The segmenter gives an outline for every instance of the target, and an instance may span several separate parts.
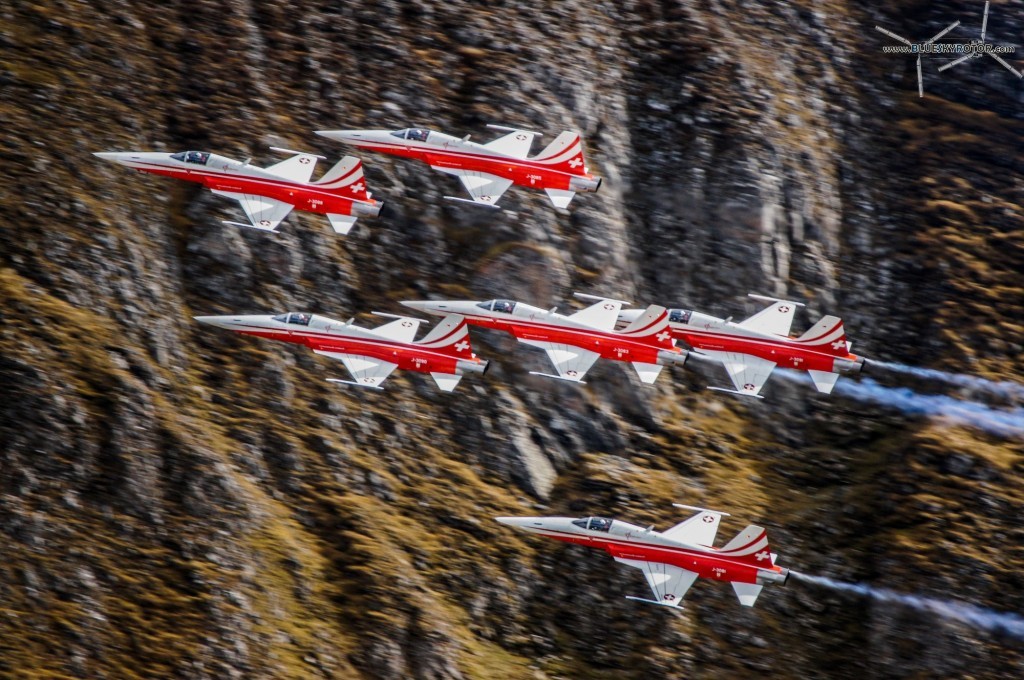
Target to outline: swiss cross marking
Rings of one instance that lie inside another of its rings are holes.
[[[568,370],[570,371],[566,371],[566,375],[570,377],[576,377],[579,373],[575,370]]]
[[[830,345],[834,348],[838,350],[841,349],[845,346],[845,342],[841,340],[837,340]]]
[[[763,550],[755,555],[756,561],[762,561],[769,558],[770,556],[768,552],[764,550]]]
[[[362,193],[365,188],[364,182],[358,182],[350,186],[350,190],[354,193]]]
[[[469,348],[470,344],[467,340],[463,340],[454,345],[455,349],[459,352],[465,351]]]
[[[663,331],[656,336],[659,341],[665,342],[671,337],[671,333],[667,331]]]
[[[611,310],[615,308],[615,304],[608,302],[610,303],[604,303],[603,308],[607,310]]]
[[[406,327],[410,327],[413,325],[413,321],[406,320],[401,322],[401,326]]]
[[[527,139],[527,135],[521,133],[516,135],[515,139],[522,141]]]
[[[674,594],[668,593],[664,595],[663,599],[666,601],[673,601],[677,598]]]
[[[752,391],[756,389],[755,385],[751,383],[748,383],[744,384],[743,389],[747,391]]]
[[[711,515],[705,515],[702,519],[702,521],[706,523],[710,523],[714,521],[714,517]]]
[[[780,313],[787,313],[790,311],[790,307],[785,305],[783,305],[777,308]]]
[[[271,222],[268,220],[264,219],[259,222],[260,225],[265,227],[270,226]]]
[[[582,165],[583,161],[578,157],[577,157],[573,159],[568,163],[571,167],[576,168]]]
[[[309,164],[311,161],[309,157],[304,156],[299,159],[299,163],[305,165],[305,164]]]

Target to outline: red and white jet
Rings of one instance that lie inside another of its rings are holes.
[[[677,348],[668,329],[668,315],[665,307],[651,306],[642,311],[627,328],[616,332],[615,326],[623,301],[576,293],[577,298],[597,301],[593,305],[568,316],[519,302],[500,299],[485,301],[449,300],[443,301],[403,301],[403,305],[434,314],[461,314],[469,324],[510,332],[520,342],[545,349],[558,375],[535,372],[531,374],[582,383],[585,375],[598,358],[630,362],[643,383],[650,384],[656,380],[663,366],[675,363],[684,364],[688,353]]]
[[[841,374],[855,374],[863,369],[865,359],[850,353],[851,344],[847,341],[842,321],[838,317],[825,316],[801,336],[791,338],[789,334],[795,310],[801,303],[750,294],[755,299],[772,302],[772,305],[743,321],[736,323],[689,310],[669,309],[669,326],[674,337],[683,341],[691,348],[690,354],[696,358],[718,361],[724,365],[736,389],[730,390],[714,387],[710,389],[761,398],[759,392],[776,366],[807,371],[820,392],[830,393]],[[619,322],[628,323],[639,316],[641,310],[626,310],[619,314]]]
[[[316,182],[309,182],[317,162],[322,156],[272,147],[276,151],[295,154],[290,158],[267,168],[260,168],[219,155],[201,151],[186,151],[177,153],[149,152],[101,152],[94,155],[141,171],[201,183],[214,193],[239,201],[251,224],[224,221],[228,224],[273,231],[293,208],[326,215],[335,231],[340,234],[347,234],[359,216],[377,217],[384,203],[373,199],[366,189],[361,160],[347,155]]]
[[[464,373],[486,373],[488,362],[477,357],[472,350],[465,319],[457,315],[448,315],[421,340],[413,341],[421,319],[381,313],[375,314],[396,319],[377,328],[367,329],[352,325],[353,318],[346,322],[308,313],[286,313],[281,315],[211,316],[194,316],[197,321],[244,334],[308,346],[317,354],[341,361],[352,375],[353,381],[328,378],[329,382],[381,389],[380,384],[397,368],[430,373],[440,389],[449,392],[455,389]]]
[[[602,180],[588,173],[584,160],[582,139],[577,132],[563,131],[554,141],[536,156],[528,157],[534,138],[541,133],[495,125],[487,125],[491,128],[507,131],[506,135],[485,144],[471,142],[468,135],[462,138],[419,128],[409,128],[398,130],[353,130],[317,131],[317,134],[362,148],[420,160],[439,171],[459,177],[473,200],[445,196],[449,200],[464,201],[496,208],[499,198],[513,184],[545,190],[556,209],[566,209],[576,192],[597,192]]]
[[[774,583],[785,585],[790,571],[774,565],[778,555],[771,553],[765,529],[754,525],[748,526],[721,549],[712,547],[722,517],[725,513],[674,503],[675,507],[699,510],[698,514],[664,532],[601,517],[572,518],[568,517],[497,517],[499,522],[558,540],[606,550],[616,561],[642,570],[654,594],[654,599],[626,596],[630,600],[679,608],[686,593],[698,577],[730,582],[741,604],[748,607],[754,605],[764,585]]]

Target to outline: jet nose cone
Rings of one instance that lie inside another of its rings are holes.
[[[347,142],[351,142],[366,141],[367,135],[363,132],[356,130],[323,130],[314,132],[317,134],[332,139]]]
[[[538,526],[534,526],[540,524],[538,518],[530,517],[497,517],[493,518],[500,523],[519,528],[541,528]]]
[[[94,152],[94,155],[105,160],[116,162],[123,162],[128,155],[126,152]]]
[[[220,316],[194,316],[193,319],[200,323],[216,326],[224,326],[224,317]]]

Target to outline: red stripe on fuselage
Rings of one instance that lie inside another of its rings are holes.
[[[319,188],[311,184],[303,184],[222,172],[213,172],[206,170],[195,170],[188,168],[176,168],[152,164],[138,164],[146,167],[131,166],[150,173],[200,183],[210,189],[234,193],[249,194],[267,197],[294,205],[296,209],[319,214],[331,213],[352,215],[352,204],[357,200],[340,195],[329,189]]]
[[[637,361],[645,363],[654,363],[658,353],[667,349],[655,343],[618,333],[595,330],[581,329],[534,321],[526,321],[519,318],[512,320],[500,319],[484,316],[466,315],[466,320],[470,324],[509,332],[519,339],[570,345],[598,353],[604,358],[622,361]],[[622,349],[622,354],[616,351]]]
[[[748,354],[774,362],[782,367],[832,372],[835,358],[857,359],[854,355],[836,355],[793,343],[784,339],[774,340],[734,335],[722,332],[694,330],[690,328],[683,329],[670,325],[673,336],[682,340],[691,347],[698,350],[712,350]]]
[[[576,175],[555,169],[548,165],[521,159],[461,151],[454,151],[433,147],[409,147],[404,145],[375,142],[355,144],[360,148],[417,159],[433,166],[491,174],[510,180],[517,185],[543,189],[553,189],[568,190],[571,177],[589,177],[585,175]]]
[[[400,368],[425,372],[435,372],[454,373],[459,356],[436,349],[427,349],[414,344],[378,339],[361,338],[311,331],[293,331],[289,329],[270,329],[259,326],[250,326],[251,330],[243,330],[238,327],[231,329],[237,332],[263,338],[304,345],[316,350],[366,356],[398,364]]]
[[[602,549],[616,557],[641,560],[675,566],[697,572],[701,577],[719,580],[755,583],[758,570],[780,571],[766,559],[765,567],[719,555],[713,547],[708,550],[712,552],[699,551],[675,546],[629,541],[608,536],[585,535],[551,530],[543,530],[536,533],[558,540]],[[725,571],[720,572],[712,571],[717,568]]]

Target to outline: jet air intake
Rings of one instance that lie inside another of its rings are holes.
[[[588,178],[574,176],[570,178],[569,187],[571,191],[596,193],[601,185],[602,181],[602,178]]]
[[[689,357],[689,350],[682,350],[678,353],[665,350],[659,350],[657,357],[657,362],[659,365],[666,366],[674,364],[684,365]]]
[[[790,575],[790,570],[786,568],[782,568],[780,572],[766,570],[762,569],[758,570],[756,578],[757,585],[767,585],[772,584],[785,585]]]
[[[456,361],[456,373],[459,375],[463,375],[467,373],[478,373],[482,375],[486,373],[489,363],[487,360],[472,361],[468,360],[460,359]]]

